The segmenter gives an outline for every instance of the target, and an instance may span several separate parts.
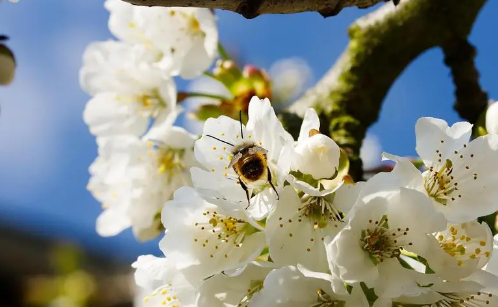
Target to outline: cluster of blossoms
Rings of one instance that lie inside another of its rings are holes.
[[[386,154],[382,156],[396,164],[391,172],[376,174],[365,182],[353,182],[348,175],[348,157],[333,140],[320,132],[320,119],[313,109],[307,109],[297,141],[283,128],[269,99],[257,98],[271,96],[268,77],[263,71],[250,67],[241,71],[232,61],[218,62],[212,73],[205,73],[218,55],[218,38],[214,14],[208,9],[187,8],[136,7],[118,0],[107,0],[105,6],[110,12],[109,29],[120,40],[94,43],[86,50],[80,76],[82,86],[92,97],[85,108],[84,119],[97,139],[99,155],[90,168],[91,177],[88,188],[105,208],[97,221],[97,231],[109,237],[131,226],[138,240],[146,240],[164,233],[160,248],[165,257],[141,256],[133,265],[137,284],[151,294],[142,299],[145,306],[260,307],[285,306],[332,307],[435,306],[498,306],[498,257],[492,250],[498,247],[487,224],[478,222],[478,218],[498,211],[498,171],[493,167],[498,155],[498,135],[485,135],[470,141],[472,125],[462,122],[449,127],[445,121],[424,117],[416,123],[416,150],[424,164],[421,171],[407,158]],[[196,136],[175,125],[185,93],[177,93],[173,77],[193,78],[203,74],[210,75],[223,84],[232,97],[201,108],[200,115],[225,114],[217,117],[206,116],[201,137]]]
[[[339,148],[333,140],[319,132],[319,118],[313,109],[307,110],[297,142],[284,130],[268,100],[254,97],[249,104],[249,118],[246,126],[226,116],[206,120],[201,138],[195,142],[194,154],[200,166],[191,168],[193,187],[183,187],[174,192],[174,198],[163,206],[161,219],[166,231],[159,247],[166,257],[142,256],[133,264],[137,284],[152,291],[144,300],[147,306],[311,306],[315,307],[346,306],[354,307],[369,306],[496,306],[498,301],[498,259],[493,254],[493,235],[487,224],[478,222],[476,218],[498,211],[498,174],[493,166],[498,154],[498,135],[481,136],[469,142],[473,125],[462,122],[449,127],[442,119],[422,118],[416,124],[416,150],[425,165],[422,172],[405,158],[384,153],[384,158],[397,162],[392,172],[376,174],[367,181],[353,183],[344,176],[347,166]]]
[[[90,168],[91,177],[88,188],[105,209],[97,221],[97,231],[104,236],[114,235],[131,226],[137,239],[146,240],[155,237],[163,231],[160,221],[160,212],[164,202],[170,199],[177,188],[191,184],[189,168],[197,164],[193,156],[193,145],[197,137],[174,125],[181,108],[177,103],[177,91],[173,77],[191,78],[201,75],[212,63],[218,52],[218,34],[213,13],[209,9],[187,8],[146,8],[136,7],[119,0],[107,0],[104,5],[110,12],[109,29],[119,39],[93,43],[86,49],[80,74],[80,82],[83,89],[92,96],[84,111],[84,119],[91,133],[96,136],[98,145],[98,156]]]
[[[97,221],[97,232],[105,237],[114,235],[131,226],[136,237],[142,241],[157,237],[164,229],[160,221],[160,212],[165,202],[171,199],[175,190],[183,186],[192,186],[190,168],[200,165],[193,156],[194,141],[199,137],[176,125],[179,114],[183,111],[182,101],[198,96],[203,101],[194,116],[198,120],[204,120],[216,113],[238,118],[240,111],[247,113],[248,103],[253,95],[264,97],[276,97],[281,106],[303,88],[307,75],[302,80],[297,76],[298,72],[306,72],[306,65],[292,60],[277,63],[273,69],[281,82],[271,84],[267,72],[248,64],[241,70],[219,45],[215,16],[211,10],[198,8],[137,7],[120,0],[107,0],[104,5],[110,13],[109,28],[118,40],[90,43],[84,54],[80,77],[81,86],[92,97],[85,107],[84,119],[93,135],[97,138],[98,156],[90,168],[91,178],[87,187],[105,209]],[[174,78],[192,79],[203,75],[223,90],[219,95],[211,93],[177,91]],[[210,73],[209,69],[218,57],[220,52],[220,57]]]

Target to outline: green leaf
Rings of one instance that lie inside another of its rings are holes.
[[[360,285],[369,303],[369,305],[370,307],[374,305],[373,304],[378,298],[378,297],[375,293],[374,289],[372,288],[368,288],[368,286],[363,282],[361,282]]]
[[[433,274],[435,273],[430,267],[426,259],[420,256],[419,257],[418,255],[417,260],[420,262],[424,265],[425,265],[426,268],[425,273],[428,274]]]

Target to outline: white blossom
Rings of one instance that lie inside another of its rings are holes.
[[[80,82],[83,89],[94,96],[86,105],[83,116],[92,134],[100,137],[124,134],[143,135],[150,124],[151,120],[154,120],[154,126],[169,118],[173,121],[179,110],[176,106],[176,86],[168,74],[153,66],[153,62],[156,55],[143,47],[115,41],[94,42],[88,46],[83,57],[83,65],[80,71]]]
[[[174,191],[179,187],[191,184],[188,168],[196,164],[193,155],[192,149],[195,137],[189,134],[181,128],[172,127],[161,133],[149,134],[155,136],[154,141],[141,140],[133,136],[119,136],[100,140],[99,156],[90,167],[91,176],[88,188],[97,199],[102,203],[105,210],[97,220],[97,231],[104,236],[112,236],[131,226],[138,239],[146,240],[156,236],[162,231],[159,218],[159,214],[164,203],[172,197]]]
[[[158,86],[162,78],[169,79],[169,75],[153,65],[158,56],[155,52],[149,50],[141,45],[135,45],[123,42],[108,40],[109,41],[95,42],[88,45],[83,55],[83,62],[79,73],[80,85],[88,94],[93,96],[102,92],[117,92],[123,94],[128,94],[145,93]]]
[[[307,196],[301,199],[291,186],[287,186],[281,193],[281,197],[274,210],[267,219],[266,232],[270,255],[273,261],[280,265],[295,265],[300,264],[312,270],[321,271],[326,271],[328,266],[324,243],[326,237],[334,237],[345,225],[342,214],[350,211],[346,203],[336,202],[334,196],[323,197]],[[353,190],[345,189],[342,193],[358,192]]]
[[[135,274],[135,280],[137,284],[150,294],[142,298],[140,306],[163,307],[195,307],[195,290],[198,284],[189,282],[181,272],[175,269],[175,265],[171,263],[170,259],[164,258],[159,258],[151,255],[139,256],[137,260],[131,266],[136,269]]]
[[[389,158],[395,160],[400,167],[397,173],[399,180],[405,182],[408,187],[422,191],[431,197],[436,209],[444,214],[450,223],[462,223],[474,220],[478,217],[493,213],[498,210],[498,204],[495,200],[498,196],[498,173],[491,167],[498,156],[498,135],[489,135],[478,137],[469,143],[472,125],[463,122],[457,123],[450,127],[443,120],[431,118],[422,118],[417,121],[416,129],[417,139],[417,150],[426,167],[426,171],[422,174],[405,158],[388,155]]]
[[[241,273],[233,276],[221,273],[214,276],[204,281],[198,291],[197,306],[221,307],[241,307],[252,306],[260,297],[260,292],[263,287],[263,283],[267,275],[273,268],[272,263],[262,263],[254,262],[249,264]]]
[[[487,292],[485,286],[474,281],[461,280],[463,281],[451,282],[447,282],[441,281],[434,284],[429,288],[431,291],[419,296],[395,298],[394,301],[398,303],[410,305],[410,304],[433,307],[451,306],[474,307],[483,307],[494,306],[498,304],[498,298],[495,294]],[[373,306],[393,306],[391,305],[383,305],[379,304]]]
[[[337,169],[339,165],[340,150],[337,144],[329,137],[319,133],[319,120],[316,111],[310,108],[306,112],[301,129],[295,150],[296,155],[293,159],[293,169],[312,176],[315,180],[322,179],[328,179],[337,174]]]
[[[472,125],[465,123],[457,123],[450,127],[444,121],[430,118],[423,118],[418,121],[416,126],[417,140],[417,151],[428,169],[424,174],[424,188],[437,204],[436,206],[451,222],[466,222],[480,216],[486,215],[498,210],[498,204],[496,200],[498,196],[498,174],[490,165],[494,164],[498,155],[498,136],[490,135],[478,138],[469,143]],[[473,207],[469,211],[469,206]]]
[[[267,215],[273,206],[277,196],[270,184],[269,178],[271,177],[271,182],[278,191],[290,169],[292,144],[293,139],[283,128],[272,108],[268,99],[261,100],[254,96],[249,103],[249,119],[246,127],[239,122],[225,116],[221,116],[216,119],[208,119],[205,124],[202,137],[196,142],[194,152],[197,159],[207,171],[196,169],[192,170],[194,186],[206,196],[210,196],[210,201],[219,204],[225,200],[230,200],[232,204],[240,204],[233,209],[245,209],[248,205],[246,195],[241,185],[240,180],[247,186],[249,195],[252,199],[249,211],[256,219]],[[242,178],[244,174],[237,173],[230,165],[235,153],[246,146],[256,146],[260,152],[264,153],[267,169],[262,170],[262,175],[256,180],[249,180]]]
[[[160,244],[161,249],[166,256],[176,263],[176,268],[180,270],[190,278],[199,280],[224,271],[241,267],[254,260],[261,252],[265,246],[265,239],[263,228],[243,211],[235,212],[231,211],[227,212],[221,208],[202,199],[195,190],[186,186],[176,191],[173,200],[165,204],[162,213],[162,222],[167,231]]]
[[[307,277],[297,268],[293,266],[286,266],[272,271],[267,277],[264,282],[263,288],[260,292],[260,296],[256,302],[250,305],[253,307],[269,307],[280,306],[284,307],[305,306],[333,306],[356,307],[365,307],[369,306],[362,292],[358,289],[353,289],[352,294],[348,294],[345,288],[339,294],[333,291],[331,285],[332,281],[319,278]]]
[[[201,8],[190,8],[176,7],[172,8],[160,7],[146,7],[136,6],[117,0],[107,0],[105,6],[110,11],[109,28],[114,35],[123,41],[143,45],[150,49],[159,51],[161,55],[157,62],[157,66],[175,76],[179,75],[185,78],[192,78],[198,76],[211,65],[217,55],[218,41],[218,34],[214,15],[209,9]]]
[[[434,235],[438,242],[427,256],[428,261],[432,270],[447,280],[458,280],[468,276],[484,267],[490,258],[493,250],[493,239],[491,231],[486,223],[480,223],[476,221],[472,221],[461,224],[448,224],[447,228],[443,231],[436,232]]]
[[[410,189],[402,188],[391,190],[387,186],[385,192],[379,191],[372,195],[368,194],[369,185],[378,186],[384,182],[389,182],[390,174],[378,174],[367,182],[350,214],[348,223],[330,243],[327,248],[329,263],[331,271],[347,283],[364,282],[370,287],[376,288],[381,295],[389,297],[397,297],[405,291],[416,291],[417,284],[400,264],[398,259],[403,251],[411,252],[424,256],[431,242],[435,240],[431,233],[444,229],[446,225],[446,221],[443,216],[435,211],[429,198],[422,193]],[[393,279],[399,282],[393,283]]]

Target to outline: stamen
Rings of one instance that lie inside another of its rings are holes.
[[[242,246],[244,241],[247,236],[260,231],[245,221],[244,220],[220,214],[215,211],[211,212],[207,211],[202,214],[209,218],[207,223],[197,223],[193,224],[203,233],[198,237],[194,238],[194,242],[197,243],[204,248],[214,249],[213,253],[221,247],[228,247],[227,243],[233,247],[238,248]],[[225,248],[223,252],[229,252]]]
[[[388,220],[387,216],[385,216],[379,221],[369,220],[369,228],[362,230],[361,240],[363,249],[368,252],[371,260],[376,265],[384,261],[384,259],[393,258],[397,258],[399,257],[404,246],[411,246],[412,242],[407,241],[404,237],[408,235],[409,231],[409,228],[401,229],[403,228],[389,229]]]
[[[444,297],[444,299],[434,303],[430,306],[437,307],[480,307],[491,306],[491,303],[496,303],[496,297],[489,293],[480,292],[474,293],[442,293],[440,292],[438,293]]]

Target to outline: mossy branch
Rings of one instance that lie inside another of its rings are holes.
[[[411,62],[428,49],[445,46],[455,38],[466,39],[479,12],[487,0],[412,0],[403,2],[395,8],[392,3],[387,4],[374,12],[356,21],[349,29],[350,42],[342,56],[321,80],[290,108],[292,112],[302,115],[307,107],[315,107],[328,124],[329,132],[339,145],[349,151],[351,162],[351,176],[356,179],[362,178],[362,164],[359,154],[362,141],[369,126],[377,120],[384,98],[397,78],[408,66]]]
[[[488,102],[488,95],[481,87],[479,83],[479,74],[475,65],[474,59],[476,55],[475,47],[470,44],[466,38],[457,37],[445,43],[442,47],[445,57],[445,64],[450,68],[455,86],[455,101],[454,108],[462,118],[472,123],[476,123],[480,116],[486,109]]]

